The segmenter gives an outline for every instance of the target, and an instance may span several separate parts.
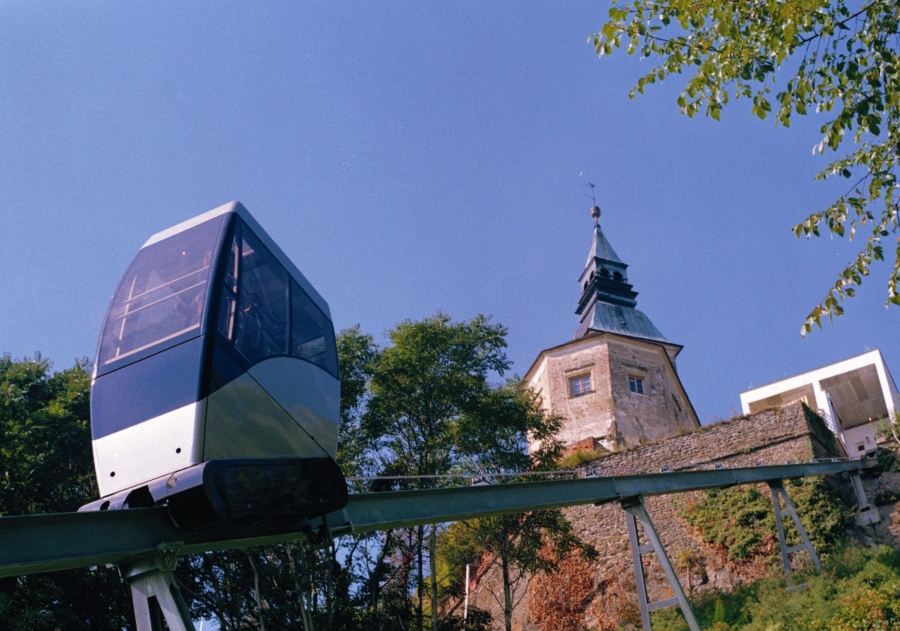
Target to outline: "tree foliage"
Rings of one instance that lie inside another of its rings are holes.
[[[455,323],[446,314],[439,314],[417,322],[405,321],[389,332],[391,344],[376,357],[370,366],[371,394],[362,424],[363,429],[377,445],[383,468],[413,476],[426,476],[447,473],[460,455],[456,440],[459,435],[459,424],[464,412],[480,403],[491,390],[488,379],[492,372],[501,375],[510,367],[504,351],[506,330],[500,325],[492,325],[486,317],[478,316],[472,320]]]
[[[77,361],[74,367],[51,375],[51,364],[39,355],[18,361],[5,354],[0,360],[0,516],[72,511],[96,498],[89,423],[90,364],[87,360]],[[130,594],[113,569],[99,567],[12,578],[0,578],[0,615],[4,628],[25,631],[73,629],[118,631],[132,626]]]
[[[453,576],[462,577],[466,565],[486,556],[499,566],[503,591],[502,598],[495,596],[503,610],[506,631],[512,630],[513,594],[518,583],[526,576],[537,572],[552,573],[558,571],[560,561],[576,551],[586,558],[595,557],[596,551],[578,538],[560,510],[552,510],[501,516],[452,524],[442,542],[440,553]],[[561,418],[547,415],[540,406],[534,392],[524,389],[518,380],[512,379],[504,385],[490,390],[461,416],[458,442],[460,452],[466,456],[466,466],[484,475],[505,474],[501,481],[528,479],[528,472],[554,470],[563,448],[556,436],[561,426]],[[529,452],[529,441],[534,441],[535,449]]]
[[[752,114],[764,120],[772,113],[777,123],[789,127],[793,116],[816,112],[825,116],[815,154],[830,150],[839,153],[818,176],[819,180],[837,176],[849,179],[849,189],[826,209],[813,213],[793,228],[797,236],[819,236],[822,230],[852,239],[859,230],[867,233],[866,242],[854,260],[846,266],[823,300],[811,311],[800,331],[805,335],[824,318],[843,314],[842,301],[853,294],[874,261],[891,255],[895,261],[888,283],[887,304],[900,305],[900,236],[893,254],[887,238],[900,232],[900,222],[897,175],[900,162],[900,41],[897,37],[900,7],[894,0],[853,1],[849,0],[630,0],[621,6],[614,0],[607,23],[591,39],[599,55],[608,55],[623,45],[628,53],[658,60],[658,64],[638,80],[630,95],[643,92],[646,86],[676,73],[689,75],[677,102],[682,112],[691,117],[701,111],[717,120],[731,99],[750,98]],[[776,87],[776,75],[784,75],[784,82]]]

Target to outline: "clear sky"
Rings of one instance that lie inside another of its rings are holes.
[[[607,2],[99,2],[0,2],[0,263],[4,301],[0,313],[0,350],[18,358],[39,351],[63,369],[80,356],[93,356],[106,303],[128,264],[148,235],[233,199],[242,201],[330,303],[337,329],[358,323],[383,343],[384,331],[403,319],[419,319],[441,310],[460,320],[482,312],[507,326],[513,370],[523,375],[541,350],[570,340],[576,328],[577,283],[593,234],[585,182],[595,181],[605,234],[626,264],[642,309],[669,340],[684,346],[678,370],[702,422],[731,416],[742,390],[878,347],[900,379],[900,308],[884,309],[886,270],[881,266],[846,306],[847,316],[801,340],[800,324],[857,250],[845,239],[797,240],[789,229],[803,217],[825,206],[847,182],[817,183],[814,177],[827,161],[811,153],[822,119],[812,116],[786,130],[751,118],[744,103],[725,110],[722,122],[685,118],[677,112],[678,81],[669,81],[632,101],[627,92],[648,62],[624,55],[599,60],[586,39],[605,21]]]

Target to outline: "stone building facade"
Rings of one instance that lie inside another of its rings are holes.
[[[599,476],[613,476],[641,473],[659,473],[664,467],[674,471],[706,469],[722,466],[729,468],[801,462],[830,455],[825,445],[818,437],[821,431],[810,423],[801,404],[797,404],[734,419],[625,451],[609,454],[583,466]],[[597,561],[568,569],[589,574],[591,588],[575,603],[587,629],[615,629],[615,623],[637,612],[637,596],[624,511],[618,504],[573,507],[563,511],[578,534],[599,551]],[[701,541],[681,516],[683,506],[697,500],[696,492],[646,498],[646,506],[668,555],[675,565],[682,587],[693,593],[714,588],[729,590],[745,580],[758,578],[765,569],[750,567],[736,569],[723,561],[719,552]],[[496,629],[503,628],[502,583],[493,559],[485,556],[471,583],[470,604],[491,611]],[[517,583],[513,628],[518,631],[540,631],[535,621],[535,602],[546,589],[538,577],[525,576]],[[644,559],[650,600],[657,601],[673,594],[654,555]],[[568,580],[564,571],[552,578],[558,586]]]
[[[601,446],[610,451],[637,446],[696,429],[698,425],[672,361],[663,346],[638,339],[629,339],[607,333],[597,333],[542,352],[534,370],[528,375],[528,384],[538,395],[549,413],[558,415],[566,419],[559,437],[565,445],[588,446],[585,441]],[[592,388],[575,396],[571,391],[571,380],[589,377]],[[630,385],[635,378],[641,380],[643,393],[633,392]]]

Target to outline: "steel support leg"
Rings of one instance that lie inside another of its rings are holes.
[[[178,560],[172,552],[161,551],[119,567],[122,576],[130,583],[135,614],[137,631],[163,631],[162,619],[163,617],[170,631],[196,631],[192,619],[175,581],[173,571]]]
[[[860,475],[856,472],[849,475],[858,501],[858,509],[856,517],[857,523],[862,526],[875,524],[880,522],[880,516],[876,508],[869,503],[867,499]]]
[[[788,587],[792,585],[792,576],[790,566],[790,554],[804,550],[808,551],[818,571],[822,571],[821,563],[816,553],[789,497],[782,480],[769,482],[773,500],[773,504],[783,564]],[[796,546],[788,547],[786,543],[783,520],[786,515],[791,517],[802,539],[802,543]],[[781,509],[781,500],[785,504],[786,510]],[[798,584],[798,588],[803,586]]]
[[[690,605],[646,510],[641,496],[622,499],[621,505],[625,511],[637,587],[642,624],[644,631],[651,631],[650,611],[674,605],[679,605],[691,631],[701,631]],[[655,553],[663,569],[675,596],[661,601],[649,602],[642,562],[642,556],[651,552]],[[637,527],[637,519],[640,519],[644,532],[649,540],[648,544],[640,545]]]

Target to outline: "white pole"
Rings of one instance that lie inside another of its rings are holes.
[[[469,605],[469,596],[470,574],[470,565],[466,564],[465,590],[464,613],[464,623],[467,618],[468,609]]]

